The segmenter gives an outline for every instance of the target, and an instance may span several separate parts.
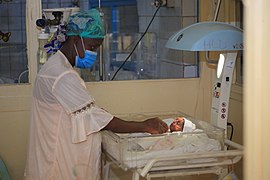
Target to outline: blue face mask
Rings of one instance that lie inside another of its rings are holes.
[[[82,58],[79,57],[77,49],[75,45],[74,46],[74,47],[76,51],[77,55],[75,59],[75,67],[81,68],[84,69],[90,69],[94,64],[96,60],[97,54],[97,52],[89,51],[90,50],[85,50],[85,48],[83,42],[82,43],[85,53],[84,51],[84,57]]]
[[[96,60],[97,54],[97,53],[92,51],[86,50],[84,54],[84,58],[80,58],[77,54],[75,61],[75,66],[79,68],[86,69],[90,69],[94,64]]]

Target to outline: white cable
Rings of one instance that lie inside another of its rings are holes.
[[[21,76],[29,71],[28,69],[24,71],[19,75],[18,79],[18,83],[20,83]]]
[[[99,0],[99,10],[101,7],[101,0]]]

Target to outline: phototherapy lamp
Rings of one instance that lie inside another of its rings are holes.
[[[226,130],[227,132],[227,124],[229,101],[233,72],[238,51],[243,49],[243,31],[239,28],[229,24],[221,22],[211,21],[208,22],[202,22],[193,24],[187,27],[180,30],[170,37],[166,44],[167,48],[178,50],[195,51],[206,51],[207,53],[210,51],[224,51],[224,53],[221,53],[218,61],[210,61],[207,56],[207,62],[218,64],[217,69],[217,75],[214,84],[213,89],[211,111],[211,123]]]

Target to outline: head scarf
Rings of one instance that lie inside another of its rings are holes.
[[[104,26],[101,19],[99,11],[95,9],[91,9],[88,11],[81,11],[75,14],[70,16],[67,21],[66,31],[66,35],[69,36],[79,36],[83,38],[104,38]]]

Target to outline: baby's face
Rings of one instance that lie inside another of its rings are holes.
[[[172,122],[170,126],[170,130],[171,132],[178,131],[183,131],[184,124],[184,120],[185,121],[183,117],[178,117],[176,118],[175,118],[173,122]]]

